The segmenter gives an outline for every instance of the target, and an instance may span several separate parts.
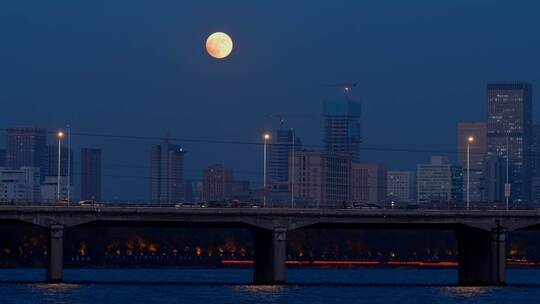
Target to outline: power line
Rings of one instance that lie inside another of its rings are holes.
[[[93,133],[89,132],[72,132],[72,136],[93,137],[119,139],[154,141],[163,141],[167,140],[182,143],[220,144],[231,145],[264,146],[262,139],[260,142],[253,141],[231,140],[207,139],[197,139],[189,138],[171,137],[149,136],[145,136],[121,134]],[[451,154],[454,155],[464,154],[467,152],[460,152],[456,150],[426,149],[404,148],[375,147],[365,146],[360,146],[360,151],[388,152],[415,153]],[[323,145],[307,144],[302,144],[301,148],[322,149],[327,147]],[[268,146],[291,146],[287,143],[274,143],[270,142]],[[477,152],[471,151],[470,154],[486,154]],[[56,132],[49,131],[48,134],[56,134]],[[0,130],[5,131],[8,129],[2,127]]]

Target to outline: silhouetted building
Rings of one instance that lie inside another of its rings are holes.
[[[387,168],[382,164],[353,164],[351,172],[351,190],[350,198],[353,202],[372,203],[380,204],[384,206],[386,201],[387,185]]]
[[[463,174],[464,178],[463,183],[463,196],[466,200],[467,182],[466,178],[467,170],[467,145],[469,145],[469,161],[470,191],[469,193],[471,202],[484,202],[488,201],[485,195],[485,175],[483,171],[485,167],[484,162],[486,158],[487,148],[487,141],[486,137],[487,133],[485,122],[460,122],[458,125],[458,163],[464,170]],[[469,137],[473,138],[472,142],[468,141]]]
[[[532,129],[531,159],[532,180],[531,184],[532,192],[531,202],[535,204],[540,204],[540,125],[534,125]]]
[[[47,151],[46,140],[46,128],[26,127],[9,127],[6,131],[7,136],[6,141],[6,167],[14,169],[18,169],[22,167],[33,167],[44,169],[46,155]]]
[[[496,202],[500,203],[504,201],[504,188],[506,169],[505,165],[506,161],[503,157],[497,156],[487,155],[484,160],[483,179],[483,185],[484,187],[482,196],[484,197],[486,202],[493,203],[491,202]]]
[[[361,132],[360,125],[361,111],[361,107],[360,103],[346,99],[342,100],[329,100],[323,102],[324,127],[324,141],[327,152],[334,153],[344,153],[350,155],[353,163],[360,163],[360,154]]]
[[[58,145],[48,145],[46,150],[44,166],[42,170],[42,174],[43,178],[46,176],[58,176]],[[69,152],[72,155],[68,156],[68,148],[66,147],[61,147],[60,156],[60,176],[68,176],[68,171],[71,171],[71,182],[73,185],[73,176],[74,178],[73,169],[74,169],[73,165],[74,159],[73,155],[73,151]],[[70,163],[70,167],[68,169],[68,158]]]
[[[253,199],[252,194],[250,183],[251,182],[243,180],[245,181],[233,181],[233,188],[232,190],[233,198],[245,201],[249,201]]]
[[[509,182],[511,186],[510,197],[510,201],[516,203],[525,203],[530,202],[531,188],[531,166],[532,122],[532,88],[530,83],[517,82],[515,83],[492,83],[487,85],[487,153],[491,156],[498,156],[504,158],[508,157],[509,161]]]
[[[417,164],[417,176],[416,180],[417,188],[417,203],[425,203],[442,204],[441,206],[448,204],[454,206],[463,201],[463,193],[462,189],[463,183],[462,167],[451,165],[446,157],[437,156],[433,156],[430,164]]]
[[[296,206],[331,208],[342,207],[344,203],[349,200],[350,192],[351,156],[347,154],[332,153],[316,151],[303,150],[295,152],[294,161],[290,154],[290,166],[294,166],[294,170],[289,169],[290,175],[295,174],[290,178],[294,180]]]
[[[100,201],[102,193],[102,167],[101,156],[102,154],[100,149],[90,148],[82,148],[81,151],[81,200],[93,200]]]
[[[152,145],[150,159],[150,198],[152,203],[167,204],[177,203],[184,200],[185,189],[184,180],[184,160],[185,152],[182,147],[178,145],[171,144],[166,140],[161,144]]]
[[[203,200],[208,201],[221,201],[232,198],[232,194],[233,178],[232,169],[224,167],[223,165],[218,164],[214,164],[204,169],[203,176]]]
[[[0,149],[0,167],[5,167],[6,165],[6,150],[4,149]]]
[[[199,202],[203,201],[203,181],[187,180],[185,182],[185,199],[183,199],[187,202]]]
[[[279,197],[281,193],[282,195],[290,196],[289,173],[289,154],[293,149],[297,150],[301,150],[301,141],[295,134],[294,130],[278,129],[271,138],[268,148],[268,185],[270,189],[270,201],[274,196]]]
[[[416,201],[415,196],[416,189],[415,186],[415,176],[414,172],[408,171],[387,171],[387,195],[388,199],[397,202],[405,202],[410,203]]]

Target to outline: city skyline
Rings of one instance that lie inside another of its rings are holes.
[[[470,125],[464,125],[464,131],[459,131],[457,136],[458,140],[457,148],[457,152],[438,150],[429,151],[417,150],[410,148],[404,148],[410,153],[428,153],[429,157],[438,154],[445,154],[450,157],[452,163],[462,165],[465,175],[465,168],[463,165],[463,158],[465,154],[463,150],[463,143],[459,140],[466,132],[471,134],[476,133],[471,130],[475,128],[474,124],[486,124],[483,122],[477,122],[475,123],[467,123]],[[277,133],[274,133],[269,141],[269,151],[271,154],[273,150],[279,151],[280,147],[284,145],[291,145],[285,142],[281,143],[279,132],[291,132],[292,129],[282,128],[285,123],[285,115],[282,116],[279,127],[275,129]],[[255,153],[262,153],[262,142],[239,141],[239,142],[218,139],[210,140],[201,139],[199,140],[191,140],[196,143],[205,142],[209,145],[223,144],[234,145],[251,145],[258,149]],[[252,190],[256,190],[262,187],[262,172],[258,172],[255,170],[250,172],[251,178],[238,178],[237,181],[248,180],[252,186]],[[103,134],[81,133],[82,136],[105,137],[109,136],[123,138],[121,137],[126,137],[137,140],[152,140],[154,141],[162,138],[156,137],[151,137],[147,138],[142,136],[123,134],[125,135],[111,135]],[[306,144],[307,148],[323,151],[329,148],[323,141],[317,145],[310,144]],[[183,178],[192,181],[196,180],[203,181],[203,176],[199,174],[184,174]],[[290,189],[286,189],[286,193],[283,193],[279,196],[277,196],[279,200],[285,201],[290,198]],[[295,134],[303,130],[295,130],[294,132],[297,140],[298,140],[296,149],[301,149],[301,143],[299,140],[301,134]],[[474,179],[475,170],[478,171],[477,167],[482,165],[480,163],[472,165],[471,170],[473,176],[473,187],[475,182]],[[478,156],[478,153],[484,153],[482,149],[476,151],[474,144],[472,149],[473,158]],[[367,150],[373,149],[385,152],[392,151],[392,149],[367,147]],[[64,145],[62,149],[64,154],[61,161],[67,163],[65,156],[67,150]],[[148,179],[153,180],[152,176],[135,176],[132,178]],[[46,150],[53,151],[55,147],[49,143],[46,147]],[[292,135],[284,133],[281,137],[286,141]],[[475,138],[476,142],[483,140],[481,135],[475,134]],[[168,140],[175,141],[176,139],[168,135],[162,140]],[[117,196],[113,200],[133,200],[133,198],[127,198],[123,199]],[[236,168],[232,168],[236,173],[240,172],[240,177],[243,171]],[[65,175],[66,167],[65,169],[66,164],[63,164],[62,171],[62,175]],[[46,136],[47,132],[45,128],[38,129]],[[390,170],[402,170],[403,166],[396,168],[387,168]],[[149,199],[143,196],[136,199],[142,201]],[[323,118],[325,114],[325,106],[323,106],[322,114]],[[405,168],[412,166],[416,166],[419,165],[410,163]],[[347,95],[341,99],[349,102]],[[458,130],[460,129],[462,124],[468,124],[461,122],[458,125]],[[45,159],[47,160],[47,154],[52,152],[45,152]],[[269,167],[272,168],[271,161],[269,158]],[[272,171],[268,172],[268,177],[271,177]],[[79,188],[82,181],[77,181]],[[488,94],[486,94],[486,104],[488,101]],[[188,163],[194,160],[192,159],[188,159]],[[366,162],[360,162],[363,164],[370,164]],[[22,127],[31,129],[34,127]],[[291,147],[287,147],[290,153]],[[72,167],[74,159],[71,159]],[[386,165],[386,163],[383,159],[382,163]],[[47,167],[47,162],[45,160],[45,167]],[[499,191],[499,189],[495,189],[491,191]],[[75,187],[76,190],[81,191],[77,187]],[[257,163],[253,165],[257,168]],[[463,182],[465,186],[465,176]],[[110,195],[107,199],[111,200]],[[508,84],[513,82],[504,82]],[[290,182],[287,186],[290,188]],[[367,134],[368,138],[371,134]],[[180,143],[183,139],[179,139]],[[53,159],[53,164],[56,163]],[[350,88],[344,87],[348,90]],[[188,146],[190,141],[188,140]],[[490,201],[487,198],[486,201]],[[399,148],[398,151],[393,152],[399,152]]]

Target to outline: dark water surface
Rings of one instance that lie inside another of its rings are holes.
[[[220,269],[186,268],[150,269],[65,269],[65,280],[69,283],[57,284],[47,284],[41,283],[45,275],[44,270],[28,269],[0,269],[0,303],[90,303],[94,304],[117,303],[233,303],[237,304],[248,303],[306,303],[313,304],[326,303],[513,303],[536,303],[540,301],[540,269],[508,269],[508,287],[459,287],[455,285],[457,274],[453,269],[287,269],[288,284],[281,286],[251,286],[251,269]]]

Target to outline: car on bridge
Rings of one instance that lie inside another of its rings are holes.
[[[101,207],[105,205],[103,203],[99,203],[93,200],[81,200],[83,201],[79,201],[77,205],[83,207]]]

